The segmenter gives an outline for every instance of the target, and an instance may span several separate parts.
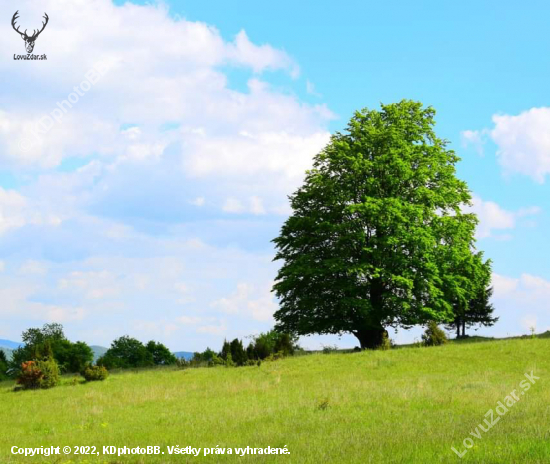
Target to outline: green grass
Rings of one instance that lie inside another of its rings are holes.
[[[401,349],[383,352],[317,354],[264,363],[259,367],[174,370],[168,369],[111,375],[105,382],[71,385],[68,377],[60,387],[45,391],[13,392],[11,383],[0,383],[0,462],[83,462],[76,456],[65,456],[25,458],[12,456],[9,449],[14,445],[21,447],[92,445],[136,446],[159,445],[166,454],[158,456],[99,456],[83,457],[89,462],[132,462],[159,463],[205,461],[211,462],[374,463],[545,463],[550,461],[550,339],[519,339],[474,343],[452,343],[442,347]],[[540,378],[493,428],[474,441],[474,447],[460,460],[451,450],[451,445],[462,451],[462,442],[484,418],[485,413],[514,390],[531,370]],[[168,456],[167,445],[202,447],[288,447],[291,456]]]

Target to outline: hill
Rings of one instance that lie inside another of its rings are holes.
[[[164,368],[113,374],[104,382],[72,385],[70,377],[65,378],[63,386],[48,391],[12,393],[12,383],[0,383],[0,409],[7,417],[16,418],[16,424],[0,435],[0,462],[26,462],[24,456],[18,461],[9,453],[12,445],[21,447],[94,445],[102,451],[102,445],[137,447],[152,444],[160,446],[165,455],[115,457],[102,455],[101,461],[162,463],[185,462],[186,456],[168,454],[166,446],[221,447],[287,447],[292,457],[262,456],[262,462],[331,463],[456,463],[459,459],[450,447],[462,453],[465,439],[471,439],[472,447],[459,462],[492,463],[516,462],[535,463],[547,462],[548,452],[547,384],[550,377],[550,339],[518,339],[467,343],[452,343],[442,347],[347,353],[315,354],[262,363],[260,367],[186,369]],[[514,391],[520,400],[502,416],[493,411]],[[520,384],[531,371],[540,379],[520,396]],[[492,410],[497,424],[485,433],[477,426],[490,418],[488,410]],[[217,455],[200,458],[209,462],[234,462],[236,456]],[[258,462],[258,456],[246,455],[238,461]],[[32,462],[48,462],[49,458],[37,455]]]
[[[0,339],[0,348],[8,348],[12,350],[13,350],[23,345],[23,343],[11,341],[11,340]]]
[[[183,358],[187,360],[189,360],[192,358],[193,358],[194,353],[190,352],[182,351],[178,351],[180,352],[174,352],[173,354],[178,358]]]
[[[108,349],[108,348],[96,345],[91,345],[90,347],[92,350],[94,354],[93,362],[95,363],[99,357],[101,357]]]

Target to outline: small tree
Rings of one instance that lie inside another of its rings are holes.
[[[52,357],[34,361],[29,361],[22,363],[20,373],[17,378],[17,384],[21,385],[24,389],[36,389],[40,388],[45,389],[55,387],[59,382],[59,368],[54,358]]]
[[[113,341],[110,348],[102,357],[98,359],[97,364],[105,366],[107,369],[120,368],[133,368],[154,366],[154,361],[153,356],[149,350],[138,340],[127,336],[123,336]]]
[[[164,345],[162,343],[151,340],[147,343],[146,348],[151,354],[155,365],[170,365],[176,363],[176,358],[172,352]]]
[[[221,352],[220,353],[220,357],[225,360],[227,360],[228,355],[231,354],[231,345],[225,338],[223,343]]]
[[[232,360],[237,366],[241,366],[245,364],[247,360],[247,355],[242,343],[242,341],[236,338],[231,342],[230,347]]]
[[[447,339],[446,335],[444,331],[440,329],[435,321],[430,321],[427,326],[426,330],[422,336],[423,346],[438,346],[447,343]]]

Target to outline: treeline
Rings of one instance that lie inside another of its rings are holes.
[[[300,349],[297,344],[297,339],[286,333],[281,333],[274,330],[255,336],[245,349],[243,341],[237,338],[230,342],[225,340],[220,352],[216,352],[208,348],[203,352],[196,352],[190,361],[182,360],[178,360],[178,364],[182,367],[201,367],[205,366],[210,367],[221,365],[230,367],[237,366],[256,365],[267,359],[276,359],[294,354],[296,350]]]
[[[175,364],[177,360],[167,347],[160,342],[150,341],[145,345],[138,340],[125,335],[112,342],[111,346],[104,355],[97,360],[97,365],[103,366],[109,369],[141,368],[154,366]]]
[[[10,361],[0,350],[0,380],[15,378],[19,388],[29,389],[40,388],[50,388],[58,384],[60,374],[67,373],[81,374],[86,381],[104,380],[111,369],[146,368],[150,367],[176,365],[181,368],[221,366],[234,367],[259,364],[262,360],[278,358],[291,355],[298,349],[295,338],[285,333],[280,333],[273,330],[254,337],[245,349],[242,340],[225,341],[220,351],[216,352],[208,348],[203,352],[196,352],[191,360],[179,359],[163,344],[152,340],[145,344],[134,338],[127,336],[123,336],[113,341],[109,349],[93,364],[94,352],[85,342],[72,342],[66,338],[61,324],[45,324],[42,328],[32,328],[23,332],[22,337],[24,345],[13,351]]]
[[[2,350],[0,353],[0,380],[14,378],[20,388],[28,389],[37,388],[50,388],[58,384],[60,374],[67,373],[81,374],[87,381],[98,380],[104,380],[108,374],[108,369],[140,367],[175,364],[176,358],[163,343],[151,341],[144,345],[139,341],[127,336],[121,337],[113,342],[105,354],[93,366],[94,354],[90,346],[83,342],[72,342],[65,337],[62,324],[46,324],[41,328],[32,328],[23,332],[22,337],[23,345],[12,352],[12,356],[9,361]]]

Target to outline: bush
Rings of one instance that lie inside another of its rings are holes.
[[[45,389],[55,387],[59,382],[59,368],[56,361],[52,358],[44,358],[46,359],[35,361],[27,361],[22,363],[21,367],[21,371],[16,381],[23,389],[36,389],[40,388]]]
[[[40,383],[40,388],[46,389],[51,388],[59,384],[59,368],[57,363],[54,358],[48,358],[40,361],[37,361],[38,367],[43,373],[43,378]]]
[[[322,353],[325,354],[337,353],[338,351],[338,346],[336,345],[322,345]]]
[[[180,369],[186,369],[191,367],[191,365],[190,361],[189,361],[182,357],[183,358],[176,358],[175,366]]]
[[[447,337],[444,331],[440,329],[435,321],[429,322],[426,330],[422,336],[423,346],[438,346],[447,343]]]
[[[381,344],[376,348],[379,350],[383,350],[381,351],[389,350],[392,348],[391,341],[388,336],[388,335],[387,331],[384,331],[382,335],[382,340]]]
[[[101,381],[105,380],[108,376],[108,370],[103,366],[87,366],[82,373],[82,375],[86,381],[90,382],[91,381]]]
[[[268,331],[270,332],[259,334],[248,347],[246,351],[248,359],[265,359],[280,352],[284,356],[293,355],[297,348],[296,341],[290,334],[278,332],[275,330]]]

